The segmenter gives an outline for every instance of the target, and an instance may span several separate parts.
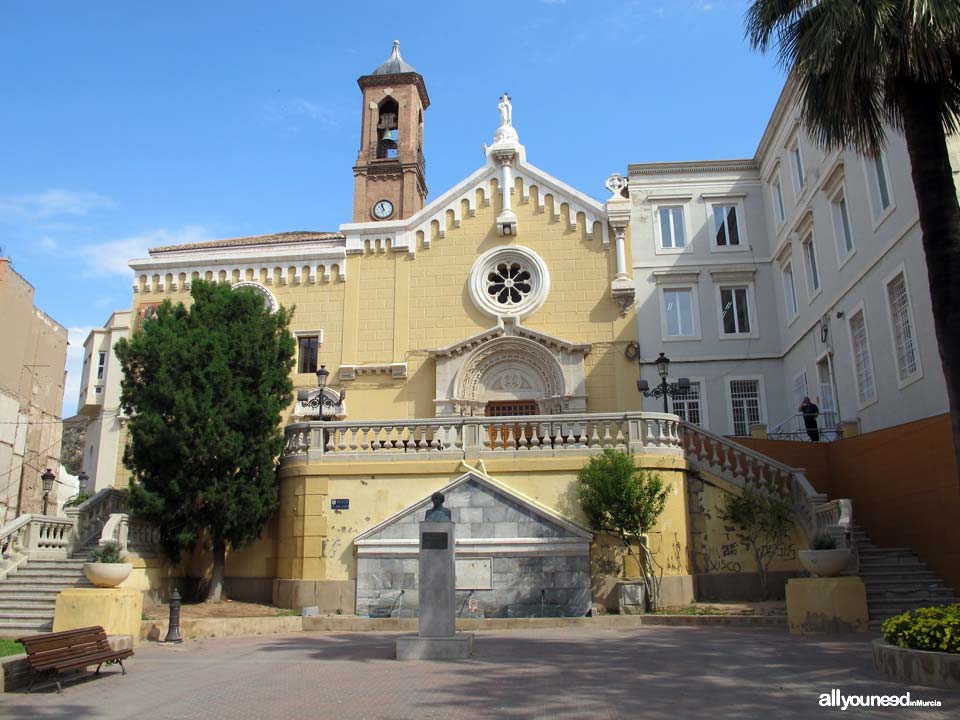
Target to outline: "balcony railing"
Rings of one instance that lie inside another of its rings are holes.
[[[812,441],[803,414],[797,414],[790,417],[769,429],[767,435],[768,439],[803,441]],[[817,418],[817,426],[819,441],[828,442],[838,440],[842,436],[839,418],[836,412],[830,411],[820,412]]]
[[[675,415],[637,412],[499,417],[480,416],[382,421],[305,422],[288,425],[285,430],[284,460],[305,456],[310,462],[428,458],[432,459],[525,455],[554,456],[596,453],[608,448],[632,452],[653,452],[670,455],[682,456],[681,423]]]

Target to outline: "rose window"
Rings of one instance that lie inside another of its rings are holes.
[[[549,274],[543,260],[533,251],[521,246],[510,246],[491,249],[480,256],[474,264],[468,282],[468,287],[472,300],[480,309],[494,317],[526,317],[542,305],[549,291]]]
[[[505,306],[518,304],[532,291],[531,278],[531,273],[523,268],[519,263],[515,262],[508,263],[504,262],[497,265],[487,276],[487,292],[498,303]]]

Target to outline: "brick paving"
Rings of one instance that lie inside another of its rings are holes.
[[[902,686],[877,674],[872,667],[868,635],[833,637],[795,637],[777,629],[647,627],[627,630],[576,628],[529,631],[487,631],[476,633],[476,658],[457,662],[399,662],[393,659],[396,633],[307,633],[187,642],[180,646],[142,645],[128,662],[128,676],[107,668],[103,677],[66,683],[63,696],[45,687],[33,693],[0,694],[0,718],[50,720],[104,718],[260,720],[264,718],[362,720],[528,718],[573,719],[647,718],[665,720],[771,717],[792,719],[838,715],[846,717],[947,718],[960,716],[960,692]],[[821,709],[818,695],[834,688],[846,694],[899,694],[910,691],[913,699],[939,699],[942,708]]]

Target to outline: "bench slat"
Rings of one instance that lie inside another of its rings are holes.
[[[121,660],[132,655],[134,651],[128,650],[109,652],[98,653],[63,659],[55,663],[45,665],[41,667],[34,667],[38,671],[54,670],[59,672],[86,667],[92,665],[114,660]]]

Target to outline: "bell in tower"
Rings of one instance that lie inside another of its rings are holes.
[[[423,112],[430,104],[423,78],[400,56],[399,41],[395,41],[390,57],[370,74],[359,78],[358,83],[363,93],[360,149],[354,171],[355,179],[354,222],[368,222],[372,220],[397,220],[409,217],[424,207],[427,193],[423,147]]]

